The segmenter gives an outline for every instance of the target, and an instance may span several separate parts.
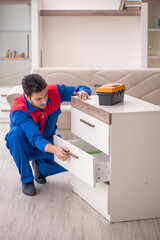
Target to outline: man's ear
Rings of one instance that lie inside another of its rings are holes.
[[[30,102],[31,98],[26,94],[25,95],[27,100]]]

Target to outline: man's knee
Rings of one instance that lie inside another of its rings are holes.
[[[17,144],[17,143],[21,143],[28,140],[27,139],[27,138],[25,134],[22,129],[18,126],[13,126],[15,127],[12,127],[6,137],[6,141],[9,142],[13,142]]]
[[[20,129],[22,128],[18,126],[14,126],[12,129],[12,135],[14,135],[14,137],[20,137],[20,138],[24,136],[24,133],[22,129]]]

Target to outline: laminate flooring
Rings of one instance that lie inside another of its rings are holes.
[[[32,197],[26,196],[22,193],[20,179],[17,169],[5,145],[4,137],[9,128],[9,124],[1,123],[0,126],[0,205],[0,240],[160,240],[160,219],[155,219],[116,223],[111,224],[95,210],[79,197],[79,196],[72,192],[72,188],[70,184],[70,175],[68,172],[48,177],[46,186],[35,183],[37,191],[37,195]]]

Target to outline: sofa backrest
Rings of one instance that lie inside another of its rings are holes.
[[[129,95],[160,106],[160,69],[111,69],[113,70],[105,69],[100,69],[78,68],[40,68],[38,69],[33,69],[32,73],[37,73],[44,77],[48,84],[53,83],[69,85],[85,85],[91,88],[92,94],[96,94],[96,87],[94,85],[100,84],[101,85],[108,83],[117,82],[121,82],[125,83],[126,87],[126,93]]]
[[[48,84],[57,84],[74,85],[72,86],[81,85],[85,85],[91,88],[92,94],[96,94],[96,89],[95,85],[101,85],[109,83],[118,82],[125,83],[126,87],[126,93],[129,95],[160,106],[160,69],[111,69],[113,70],[105,69],[101,69],[79,68],[38,68],[32,70],[32,73],[36,73],[41,75],[45,79]],[[11,105],[14,98],[14,90],[12,93],[8,95],[7,99]],[[18,86],[16,92],[15,91],[16,97],[21,94],[22,94],[22,90],[20,86]]]

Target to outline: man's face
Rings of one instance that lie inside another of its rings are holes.
[[[46,106],[47,105],[48,93],[48,92],[46,88],[44,89],[40,92],[34,92],[31,97],[30,97],[26,95],[27,100],[31,103],[31,105],[37,108],[44,109]]]

